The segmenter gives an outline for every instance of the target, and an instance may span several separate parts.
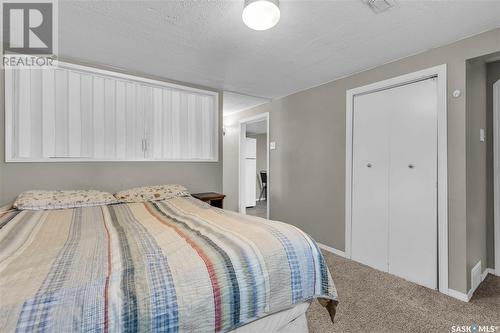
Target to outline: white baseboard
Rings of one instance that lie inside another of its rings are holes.
[[[324,250],[332,253],[345,258],[345,252],[334,248],[320,243],[317,243],[320,248]]]
[[[453,289],[448,289],[448,293],[447,291],[448,296],[452,297],[454,298],[465,302],[469,302],[475,290],[471,289],[467,294],[465,293],[460,292]],[[320,248],[324,250],[345,258],[346,256],[345,252],[323,244],[321,243],[317,243]],[[484,281],[488,274],[496,275],[495,273],[495,269],[490,268],[486,268],[483,272],[481,276],[481,281]]]
[[[449,296],[465,302],[469,302],[473,295],[473,294],[477,288],[475,289],[470,289],[467,294],[451,289],[448,289],[448,294]],[[490,274],[494,275],[494,269],[488,268],[483,271],[481,278],[483,282],[489,273]]]
[[[500,269],[498,272],[493,268],[487,268],[484,274],[490,274],[496,276],[500,276]]]
[[[482,278],[483,282],[484,280],[488,274],[496,275],[495,273],[495,269],[491,268],[486,268],[484,272],[482,274]]]
[[[457,291],[453,289],[448,289],[448,296],[452,297],[459,300],[466,302],[469,302],[470,298],[467,294]]]

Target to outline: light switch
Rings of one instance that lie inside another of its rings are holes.
[[[276,142],[272,141],[271,143],[270,141],[270,150],[275,150],[276,148]]]
[[[480,129],[480,142],[485,142],[485,129]]]

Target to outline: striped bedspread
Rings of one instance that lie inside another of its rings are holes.
[[[315,242],[307,235],[293,226],[216,209],[194,198],[181,197],[159,202],[125,204],[58,210],[10,212],[0,213],[0,332],[131,332],[146,331],[169,332],[226,332],[257,319],[313,298],[336,300],[336,291],[324,260]]]

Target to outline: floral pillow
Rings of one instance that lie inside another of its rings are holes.
[[[92,190],[81,190],[59,191],[32,190],[21,193],[14,202],[13,207],[20,210],[35,210],[58,209],[95,206],[117,203],[117,201],[111,193]]]
[[[138,187],[122,191],[115,194],[115,198],[121,202],[125,202],[129,203],[134,202],[159,201],[175,197],[186,196],[190,196],[190,194],[184,186],[178,185],[157,185],[153,186]]]

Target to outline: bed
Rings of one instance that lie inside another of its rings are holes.
[[[136,332],[141,331],[172,332],[306,332],[305,312],[312,299],[319,299],[333,319],[337,302],[337,293],[324,259],[316,243],[300,229],[287,224],[243,215],[215,208],[192,197],[182,196],[160,201],[109,204],[97,206],[46,210],[10,210],[0,213],[0,332],[73,332]]]

